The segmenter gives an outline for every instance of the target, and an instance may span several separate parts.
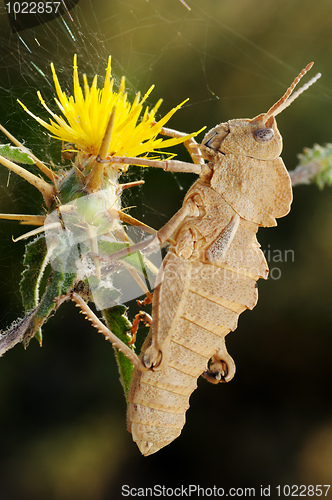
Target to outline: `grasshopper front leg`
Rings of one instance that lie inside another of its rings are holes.
[[[119,164],[145,166],[160,168],[166,171],[178,172],[195,173],[199,175],[202,173],[202,164],[195,164],[187,162],[175,160],[155,160],[146,158],[134,157],[120,157],[114,156],[106,160],[98,159],[99,162],[106,162],[115,164]]]
[[[132,338],[130,342],[127,344],[131,345],[135,343],[136,339],[137,332],[139,327],[139,323],[142,322],[146,326],[151,326],[152,322],[152,318],[149,314],[144,311],[139,311],[139,312],[135,317],[132,325],[131,334]]]
[[[128,246],[116,252],[114,252],[110,255],[101,257],[102,260],[106,262],[111,262],[122,258],[132,254],[138,251],[142,251],[149,248],[152,248],[156,245],[160,246],[167,242],[172,236],[177,228],[187,216],[197,216],[198,212],[197,206],[190,200],[186,205],[181,208],[159,231],[157,231],[154,237],[145,240],[133,245]]]
[[[194,137],[192,137],[183,143],[189,153],[193,161],[197,165],[204,166],[205,162],[202,154],[200,146],[197,142]],[[160,132],[161,134],[169,137],[178,138],[184,137],[188,134],[172,129],[163,127]]]

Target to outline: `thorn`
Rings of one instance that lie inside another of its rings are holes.
[[[105,160],[107,155],[111,140],[112,134],[115,118],[116,106],[114,106],[111,113],[110,112],[110,116],[102,142],[98,155],[99,160]]]
[[[20,221],[21,224],[32,225],[41,226],[43,225],[46,218],[45,216],[35,215],[29,215],[21,214],[23,215],[15,214],[0,214],[0,219],[13,220]]]
[[[0,157],[0,163],[10,170],[23,178],[28,182],[39,190],[43,196],[45,203],[47,207],[51,206],[55,196],[55,188],[39,177],[38,177],[27,170],[1,156]]]
[[[139,180],[137,181],[130,182],[128,183],[120,184],[119,187],[120,187],[122,191],[129,188],[144,184],[146,182],[143,180]]]
[[[0,124],[0,129],[16,146],[20,147],[23,151],[27,153],[31,159],[32,159],[37,167],[53,182],[57,179],[58,179],[58,175],[57,175],[42,162],[27,148],[19,141],[8,131]]]
[[[23,234],[16,238],[12,238],[13,242],[15,243],[21,240],[26,239],[30,237],[43,232],[50,229],[58,228],[61,225],[58,223],[54,223],[42,226]]]
[[[157,231],[140,221],[125,213],[120,210],[119,212],[118,210],[118,214],[120,221],[129,224],[133,226],[143,227],[149,234],[156,235]]]

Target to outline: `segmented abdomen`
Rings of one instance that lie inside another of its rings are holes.
[[[235,260],[239,262],[238,257],[234,260],[234,252],[239,251],[236,239],[228,252],[228,260],[212,264],[195,260],[191,261],[176,255],[174,249],[169,252],[164,262],[164,275],[162,283],[154,291],[152,315],[153,321],[150,333],[142,348],[143,353],[150,344],[152,335],[156,335],[166,357],[162,370],[141,372],[135,368],[128,399],[128,428],[143,455],[148,455],[156,452],[179,436],[185,422],[185,413],[189,406],[189,398],[197,386],[197,378],[206,370],[208,361],[221,347],[225,335],[236,328],[239,314],[247,308],[252,309],[257,301],[256,281],[260,277],[267,277],[267,266],[263,255],[259,250],[255,236],[257,225],[255,231],[251,230],[251,243],[246,251],[255,256],[246,260],[243,268],[243,258],[237,270],[229,265]],[[241,228],[238,234],[249,232],[244,220],[243,232]],[[257,268],[254,273],[252,265]],[[170,343],[163,346],[169,339]]]

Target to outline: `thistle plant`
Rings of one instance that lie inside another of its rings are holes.
[[[112,262],[107,261],[108,256],[155,232],[151,228],[130,216],[120,203],[123,190],[143,183],[142,180],[120,183],[121,177],[133,163],[133,158],[157,161],[166,155],[168,161],[176,155],[163,151],[182,142],[188,145],[199,132],[174,136],[171,129],[165,129],[166,124],[183,103],[172,109],[160,119],[156,118],[162,99],[151,110],[144,104],[152,92],[153,85],[142,98],[139,92],[130,103],[125,88],[125,78],[121,79],[118,89],[114,90],[115,82],[111,75],[111,59],[109,58],[103,87],[98,89],[97,74],[90,85],[83,74],[83,89],[80,83],[76,55],[73,67],[73,96],[62,91],[53,63],[51,67],[56,93],[55,102],[59,110],[59,115],[52,111],[38,91],[39,100],[50,116],[49,123],[35,115],[19,100],[20,106],[56,139],[66,144],[64,153],[73,157],[69,167],[49,167],[0,125],[0,129],[15,146],[3,145],[0,149],[0,163],[33,185],[42,195],[44,207],[39,211],[45,215],[11,214],[0,214],[0,218],[14,220],[37,227],[16,239],[30,239],[26,246],[22,278],[20,286],[25,316],[0,335],[0,356],[19,342],[26,346],[34,336],[42,343],[41,327],[63,302],[73,299],[86,315],[89,300],[99,309],[108,328],[92,312],[87,315],[97,329],[112,341],[107,332],[111,332],[128,345],[131,340],[130,331],[131,327],[123,301],[145,294],[149,297],[161,260],[157,251],[156,261],[137,252]],[[127,394],[132,368],[127,356],[134,347],[131,343],[125,356],[115,348],[122,383]],[[36,164],[40,172],[39,177],[18,164]],[[119,277],[132,283],[124,291],[113,280]],[[165,140],[160,134],[171,136]],[[121,163],[114,160],[121,157]],[[134,283],[137,291],[132,291]]]
[[[299,161],[299,165],[290,173],[293,185],[315,183],[321,190],[326,186],[332,186],[332,144],[327,144],[323,146],[316,144],[311,148],[304,148],[303,153],[298,155]]]

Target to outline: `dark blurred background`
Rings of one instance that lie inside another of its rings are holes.
[[[237,374],[229,385],[212,386],[202,379],[193,395],[184,430],[176,441],[152,457],[142,458],[125,427],[126,407],[111,346],[79,315],[71,303],[63,306],[44,328],[44,347],[33,341],[26,352],[19,345],[0,360],[0,500],[15,500],[103,500],[121,497],[121,486],[142,487],[158,484],[169,486],[196,484],[207,487],[256,487],[272,485],[271,497],[277,499],[276,484],[330,484],[332,475],[332,407],[331,403],[332,305],[331,289],[332,215],[332,187],[321,191],[315,186],[296,187],[291,213],[273,229],[261,229],[257,235],[263,249],[270,252],[270,268],[275,269],[269,281],[260,281],[258,306],[240,317],[238,329],[227,337],[228,350],[237,363]],[[12,34],[5,10],[0,6],[0,119],[2,124],[30,147],[45,162],[59,158],[59,148],[16,103],[17,97],[41,117],[47,118],[36,97],[38,88],[49,103],[53,93],[49,64],[53,61],[64,89],[72,90],[72,55],[77,52],[80,71],[103,78],[108,54],[112,54],[115,77],[126,76],[129,92],[146,91],[152,83],[157,85],[149,99],[150,106],[163,96],[162,114],[189,96],[190,100],[168,125],[189,132],[234,118],[252,117],[267,110],[280,97],[301,69],[310,61],[316,61],[311,77],[319,70],[323,78],[277,118],[284,141],[283,159],[290,170],[297,166],[297,154],[316,143],[323,144],[332,140],[331,101],[332,9],[330,0],[254,1],[187,0],[193,9],[189,12],[178,0],[80,1],[63,23],[59,19],[33,29]],[[196,176],[133,169],[133,176],[145,178],[145,186],[132,191],[126,203],[137,207],[130,212],[158,230],[178,209],[185,193]],[[0,236],[1,329],[7,326],[22,313],[19,288],[24,242],[14,244],[11,240],[26,228],[2,220]],[[12,213],[40,213],[41,200],[32,187],[0,167],[0,211]],[[183,147],[177,149],[180,159],[189,159]],[[277,250],[283,262],[275,262]]]

